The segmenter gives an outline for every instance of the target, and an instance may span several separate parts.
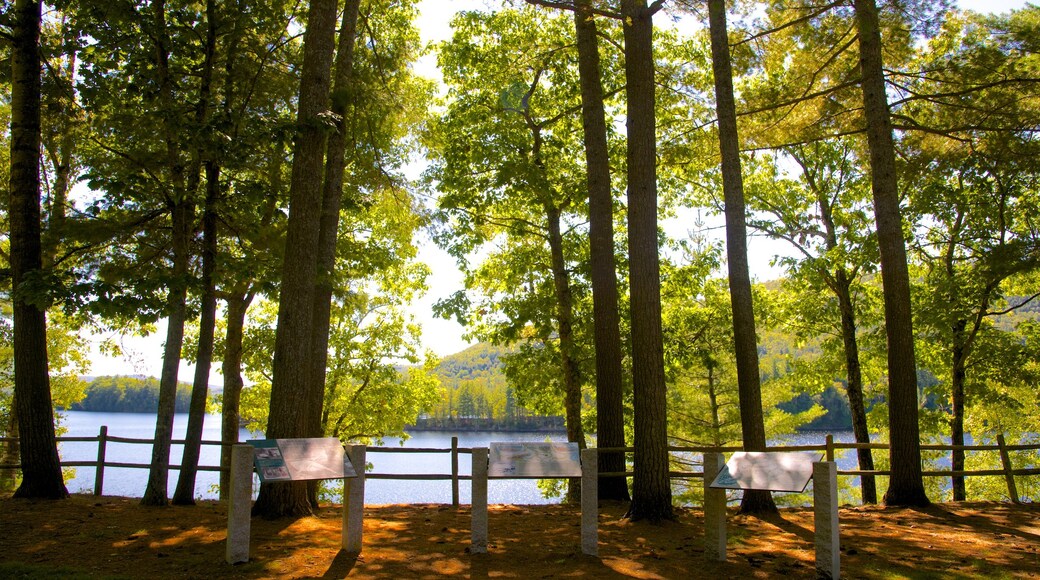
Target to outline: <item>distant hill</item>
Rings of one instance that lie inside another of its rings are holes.
[[[470,380],[490,379],[494,383],[504,382],[505,378],[502,372],[502,356],[511,353],[513,349],[496,346],[489,343],[478,343],[459,352],[442,358],[435,372],[446,382]]]
[[[480,343],[443,358],[435,371],[444,389],[442,401],[427,413],[417,419],[411,428],[419,430],[464,431],[504,430],[519,431],[558,432],[564,429],[563,417],[556,415],[541,415],[521,406],[513,389],[508,383],[503,372],[504,357],[514,351],[510,348],[496,346],[486,343]]]
[[[151,377],[129,376],[105,376],[93,377],[88,383],[84,399],[72,405],[71,410],[79,411],[98,412],[154,413],[158,407],[159,380]],[[175,412],[184,413],[188,411],[191,395],[191,384],[180,382],[177,389]]]

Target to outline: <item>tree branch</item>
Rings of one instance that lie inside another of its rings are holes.
[[[575,7],[573,2],[558,1],[552,0],[525,0],[528,4],[569,11],[574,11]],[[609,11],[594,7],[590,5],[588,8],[591,13],[608,18],[621,21],[622,17],[620,13]]]

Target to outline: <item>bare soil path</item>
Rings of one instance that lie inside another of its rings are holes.
[[[783,510],[779,517],[759,518],[730,514],[727,562],[707,562],[703,549],[703,516],[699,510],[678,510],[678,520],[658,525],[624,520],[625,505],[604,503],[600,516],[600,557],[581,555],[578,508],[567,506],[491,506],[488,554],[469,555],[469,506],[457,509],[444,505],[366,506],[363,554],[351,559],[340,552],[341,507],[329,506],[315,516],[292,521],[253,519],[251,562],[235,566],[224,564],[226,506],[216,502],[202,502],[194,507],[146,508],[137,499],[78,495],[66,501],[46,502],[0,498],[0,578],[367,578],[371,579],[472,578],[638,578],[642,579],[814,577],[813,518],[809,509]],[[954,503],[919,510],[873,507],[847,508],[840,511],[842,573],[844,578],[965,578],[1040,578],[1040,506],[997,503]]]

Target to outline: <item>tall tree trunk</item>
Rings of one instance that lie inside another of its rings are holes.
[[[747,252],[745,203],[739,151],[739,142],[728,39],[725,0],[709,0],[708,4],[712,53],[725,205],[727,256],[735,348],[743,445],[748,451],[764,451],[767,445],[762,406],[756,332]],[[769,491],[745,490],[740,508],[743,513],[776,512],[776,507]]]
[[[180,202],[172,207],[173,252],[174,256],[173,278],[167,299],[168,314],[166,339],[161,374],[155,433],[148,480],[141,504],[149,506],[164,506],[168,504],[167,488],[175,409],[179,366],[186,316],[186,281],[188,266],[188,249],[191,232],[191,208],[187,202]]]
[[[643,0],[623,0],[627,113],[628,229],[634,403],[634,458],[633,497],[628,516],[634,520],[645,519],[653,521],[673,518],[667,433],[666,393],[664,376],[657,219],[656,148],[654,63],[652,45],[652,11]]]
[[[201,275],[200,283],[202,291],[196,363],[180,471],[172,502],[176,505],[194,505],[194,491],[200,454],[208,393],[208,385],[213,354],[216,314],[216,292],[214,275],[217,252],[217,215],[220,191],[219,180],[221,171],[211,147],[201,145],[200,158],[205,160],[206,184],[205,206],[202,219],[203,241]],[[196,118],[199,127],[207,127],[212,92],[213,62],[216,54],[217,30],[219,26],[215,0],[207,0],[207,34],[198,108]]]
[[[163,506],[168,503],[167,491],[170,453],[175,409],[177,383],[186,315],[187,278],[190,255],[190,240],[194,210],[185,183],[185,171],[181,157],[180,136],[174,124],[175,108],[172,77],[169,68],[170,41],[165,16],[165,0],[153,0],[151,7],[154,28],[152,34],[154,44],[159,106],[164,113],[163,129],[166,146],[166,164],[172,191],[167,203],[171,216],[172,262],[172,281],[167,298],[167,331],[161,375],[155,432],[150,470],[142,505]]]
[[[924,491],[920,449],[919,410],[909,277],[900,211],[893,133],[885,88],[879,18],[875,0],[855,0],[854,4],[859,38],[863,96],[867,138],[870,156],[871,178],[882,274],[888,355],[890,460],[891,476],[884,500],[887,505],[924,506],[930,503]]]
[[[838,299],[846,372],[846,389],[855,441],[859,443],[869,444],[870,440],[863,389],[862,372],[859,355],[856,317],[851,285],[856,276],[857,268],[851,272],[843,265],[838,265],[833,272],[822,266],[820,272],[828,286]],[[829,192],[824,191],[813,172],[800,152],[791,153],[801,166],[810,188],[816,195],[820,216],[825,228],[825,244],[829,252],[837,251],[839,247],[837,228],[835,224],[833,206]],[[874,475],[862,475],[861,480],[861,497],[864,504],[877,504],[876,481]],[[864,448],[857,450],[859,469],[866,471],[875,470],[871,450]]]
[[[353,102],[351,82],[357,24],[360,0],[347,0],[342,19],[335,65],[335,83],[332,101],[332,111],[339,117],[336,130],[329,138],[326,155],[317,261],[317,275],[313,309],[311,375],[308,382],[311,392],[305,397],[313,406],[308,409],[307,430],[311,437],[323,437],[322,414],[324,401],[336,254],[346,161],[347,135],[346,116]],[[310,486],[310,502],[317,508],[317,487],[316,482]]]
[[[172,502],[176,505],[194,505],[194,491],[199,461],[208,394],[208,385],[213,356],[216,315],[216,292],[214,274],[217,256],[217,207],[219,195],[219,180],[220,168],[212,161],[206,161],[207,183],[206,207],[203,216],[203,248],[201,281],[202,291],[199,334],[194,377],[180,473]]]
[[[9,188],[10,254],[12,286],[14,371],[14,401],[20,439],[20,452],[23,480],[14,495],[21,498],[61,499],[68,495],[62,476],[55,435],[48,367],[46,325],[46,302],[32,286],[40,283],[42,272],[42,239],[40,183],[41,121],[41,59],[40,55],[41,3],[33,0],[18,0],[14,6],[14,25],[11,60],[12,64],[10,180]]]
[[[559,208],[547,203],[546,208],[552,269],[557,308],[557,330],[560,346],[560,361],[564,387],[564,402],[567,436],[569,442],[577,443],[580,450],[586,448],[585,436],[581,421],[582,393],[579,367],[574,355],[575,351],[573,332],[573,303],[569,276],[565,262],[561,229],[561,212]],[[580,478],[570,478],[568,482],[567,503],[576,503],[580,502]]]
[[[838,299],[842,328],[842,335],[847,374],[846,391],[850,408],[854,437],[857,443],[870,443],[863,389],[862,373],[856,333],[857,329],[851,293],[851,280],[844,269],[840,267],[835,274],[835,291]],[[861,480],[861,497],[864,504],[877,504],[876,482],[874,475],[862,475]],[[864,448],[857,450],[859,469],[867,471],[875,470],[871,450]]]
[[[301,394],[311,394],[308,384],[313,366],[312,311],[314,304],[322,197],[322,172],[326,140],[320,116],[327,110],[335,35],[337,0],[311,0],[304,42],[304,55],[290,189],[290,206],[283,267],[273,365],[272,389],[267,434],[267,438],[307,437],[314,401],[300,400]],[[306,482],[263,484],[253,510],[255,514],[267,517],[299,516],[311,513]]]
[[[577,41],[589,202],[589,231],[591,279],[593,295],[595,360],[596,368],[597,445],[601,448],[624,447],[624,421],[622,353],[613,224],[614,214],[604,104],[596,26],[589,0],[576,0],[574,16]],[[626,477],[599,477],[598,490],[600,499],[628,501],[629,495]],[[625,472],[625,456],[621,453],[598,454],[598,473]]]
[[[243,342],[245,315],[253,298],[252,292],[239,291],[227,298],[226,333],[224,343],[224,355],[222,361],[222,374],[224,378],[221,417],[221,438],[222,444],[220,466],[230,468],[232,444],[239,442],[241,393],[243,388],[242,365]],[[230,484],[228,471],[220,471],[220,499],[227,499]]]

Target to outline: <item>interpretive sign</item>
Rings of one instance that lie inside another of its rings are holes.
[[[581,477],[581,537],[582,553],[589,555],[598,555],[598,465],[596,449],[579,450],[577,443],[552,443],[511,442],[507,443],[491,443],[489,448],[472,448],[471,507],[471,543],[468,551],[474,554],[486,553],[488,534],[488,477],[505,478],[548,478]]]
[[[560,442],[504,442],[490,444],[488,476],[504,478],[547,478],[580,477],[582,473],[578,443]]]
[[[783,492],[803,492],[813,474],[813,463],[821,460],[824,454],[813,452],[738,452],[733,454],[711,483],[711,488],[728,489],[763,490]]]
[[[350,555],[359,555],[362,547],[366,449],[364,445],[351,445],[345,454],[342,444],[335,438],[299,439],[253,440],[233,446],[230,470],[230,492],[228,512],[228,526],[225,559],[230,565],[249,561],[251,509],[253,480],[252,473],[254,466],[262,482],[325,479],[344,479],[341,547]]]
[[[342,444],[336,437],[324,438],[272,439],[246,441],[254,447],[254,464],[261,482],[292,481],[353,478],[357,475],[351,463],[346,461]]]

